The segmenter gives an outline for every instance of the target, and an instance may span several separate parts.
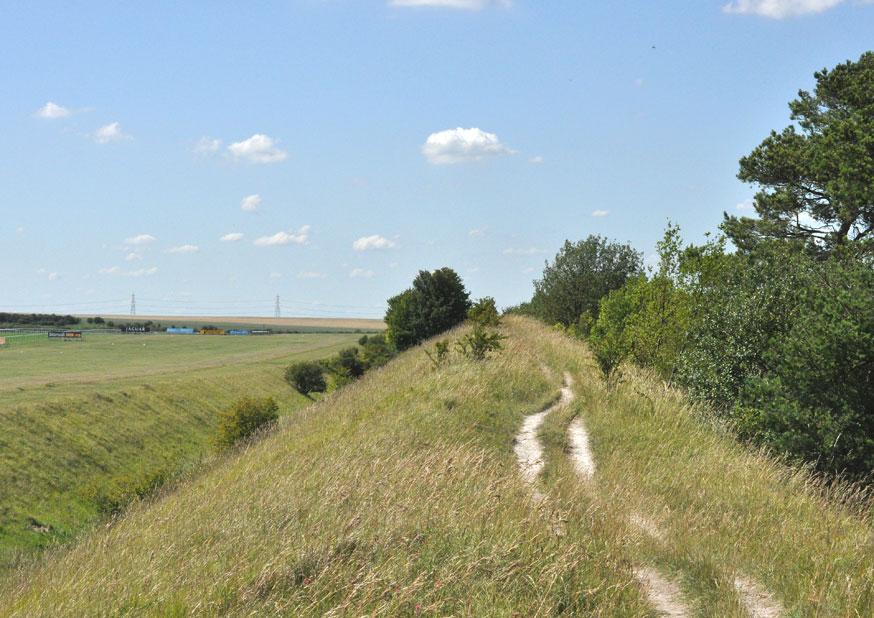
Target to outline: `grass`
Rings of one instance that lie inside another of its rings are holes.
[[[796,472],[761,454],[749,452],[699,418],[680,395],[632,369],[611,384],[604,383],[584,346],[525,318],[507,318],[505,352],[480,364],[458,358],[436,372],[421,349],[414,349],[348,387],[281,421],[277,430],[224,457],[171,492],[131,509],[110,527],[97,530],[0,581],[0,616],[120,615],[129,616],[367,615],[372,616],[524,616],[571,615],[650,617],[655,615],[633,577],[633,567],[646,564],[679,581],[700,616],[744,616],[730,584],[736,573],[753,577],[772,590],[794,616],[872,616],[872,518],[862,502],[839,485],[828,491],[804,472]],[[555,400],[563,370],[573,374],[576,404],[548,415],[542,433],[548,461],[538,488],[546,498],[536,502],[520,477],[511,447],[524,417]],[[579,481],[565,454],[567,425],[576,414],[586,420],[598,468],[593,483]],[[651,519],[665,537],[655,541],[629,522],[634,514]]]
[[[178,468],[208,452],[220,413],[242,395],[276,395],[283,415],[310,402],[283,383],[282,368],[292,360],[323,358],[356,341],[353,335],[288,335],[257,338],[140,336],[93,336],[80,342],[46,342],[7,356],[0,350],[0,470],[0,568],[14,564],[37,549],[72,537],[99,519],[95,505],[82,494],[87,488],[107,486],[120,477],[148,474],[162,467]]]

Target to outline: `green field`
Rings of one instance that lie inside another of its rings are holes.
[[[192,460],[208,453],[218,414],[241,395],[276,395],[283,415],[309,402],[284,384],[282,369],[293,360],[324,358],[356,342],[358,334],[303,334],[256,337],[225,337],[154,335],[88,335],[81,341],[42,341],[31,345],[0,349],[0,568],[29,553],[32,548],[68,539],[98,519],[94,506],[82,497],[83,487],[161,466]]]

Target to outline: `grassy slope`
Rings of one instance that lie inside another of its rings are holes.
[[[324,357],[355,341],[352,335],[305,335],[253,339],[111,336],[76,343],[54,342],[27,348],[23,354],[4,359],[0,395],[0,568],[33,549],[70,536],[96,519],[95,507],[82,497],[81,490],[89,482],[100,484],[114,477],[191,459],[208,450],[210,437],[216,430],[217,414],[242,394],[276,394],[282,413],[304,406],[309,401],[292,391],[282,380],[282,367],[291,360]],[[48,388],[19,377],[25,375],[45,379],[47,371],[55,372],[55,386]],[[41,530],[30,518],[52,531]]]
[[[871,615],[872,519],[820,496],[811,484],[764,457],[751,455],[695,420],[676,395],[635,374],[609,391],[600,381],[584,347],[525,319],[508,319],[508,352],[481,365],[458,361],[436,373],[417,349],[350,387],[285,420],[276,431],[165,497],[134,509],[108,530],[98,530],[3,583],[8,589],[0,598],[0,615],[408,615],[473,616],[550,615],[653,616],[632,576],[632,565],[650,563],[679,576],[703,616],[743,615],[727,580],[738,570],[771,586],[796,615]],[[548,500],[536,504],[518,476],[511,443],[524,415],[554,399],[564,369],[575,375],[576,405],[550,416],[542,434],[549,444],[542,490]],[[587,420],[599,468],[595,485],[578,481],[563,452],[565,426],[577,412]],[[663,529],[667,543],[657,545],[625,523],[629,513],[645,513]]]

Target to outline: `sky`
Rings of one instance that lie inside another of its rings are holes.
[[[278,294],[283,316],[383,317],[386,299],[408,287],[419,270],[449,266],[457,271],[474,298],[492,296],[502,308],[531,298],[535,280],[563,243],[597,235],[632,244],[649,261],[669,219],[680,226],[685,241],[698,242],[717,230],[724,212],[749,214],[754,188],[737,180],[738,162],[769,134],[790,124],[788,102],[816,83],[812,73],[858,57],[874,47],[874,3],[857,0],[682,0],[606,2],[511,0],[289,0],[252,3],[198,2],[103,3],[0,2],[0,311],[125,314],[135,293],[138,315],[273,315]]]

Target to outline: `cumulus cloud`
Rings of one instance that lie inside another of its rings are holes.
[[[374,275],[373,271],[359,268],[354,268],[349,274],[350,278],[370,278]]]
[[[119,122],[115,122],[105,125],[96,130],[93,136],[96,143],[103,144],[130,139],[130,136],[122,132]]]
[[[803,15],[820,13],[843,3],[845,0],[733,0],[722,7],[725,13],[748,14],[753,14],[774,19],[781,19]]]
[[[234,242],[239,240],[243,238],[243,233],[234,232],[236,233],[229,233],[224,235],[220,237],[220,241],[227,242]]]
[[[240,205],[241,209],[247,212],[257,212],[262,200],[258,194],[253,194],[243,198]]]
[[[125,261],[128,261],[141,260],[143,256],[135,252],[131,252],[125,257]]]
[[[228,150],[233,154],[235,158],[246,160],[253,163],[274,163],[284,160],[288,157],[287,153],[279,149],[274,139],[262,134],[255,134],[247,140],[234,143],[228,146]]]
[[[400,7],[427,7],[450,8],[473,10],[480,10],[492,6],[508,8],[512,6],[511,0],[389,0],[389,6]]]
[[[422,152],[428,162],[432,164],[453,164],[491,158],[515,152],[503,144],[495,134],[485,132],[478,128],[465,129],[460,127],[455,129],[442,131],[430,134],[422,148]]]
[[[545,250],[535,248],[531,247],[526,249],[520,248],[508,248],[503,251],[504,254],[509,255],[532,255],[540,253],[545,253]]]
[[[604,217],[608,215],[609,215],[610,211],[608,210],[596,209],[590,214],[595,217]]]
[[[396,247],[396,243],[379,235],[373,235],[371,236],[363,237],[353,242],[353,249],[359,251],[381,249],[388,249]]]
[[[155,241],[157,239],[155,237],[149,234],[142,234],[137,236],[131,237],[125,239],[125,243],[132,245],[142,245],[150,243]]]
[[[254,246],[271,246],[291,244],[307,244],[309,239],[309,232],[312,226],[305,225],[296,232],[290,233],[281,231],[271,236],[260,237],[253,242]]]
[[[58,276],[59,276],[57,272],[50,272],[52,273],[48,273],[48,279],[51,281],[57,280]]]
[[[318,272],[313,272],[300,272],[297,276],[298,278],[307,279],[322,279],[326,278],[326,274]]]
[[[199,251],[199,247],[194,245],[188,244],[168,249],[166,253],[186,254],[195,253]]]
[[[69,109],[51,102],[47,102],[45,106],[34,112],[33,116],[37,118],[50,119],[56,119],[70,116],[73,112]]]
[[[735,208],[738,210],[750,210],[754,208],[753,200],[750,197],[742,202],[738,203]]]
[[[202,136],[195,146],[194,152],[198,154],[207,154],[216,153],[219,149],[221,145],[221,140],[211,138],[207,136]]]

